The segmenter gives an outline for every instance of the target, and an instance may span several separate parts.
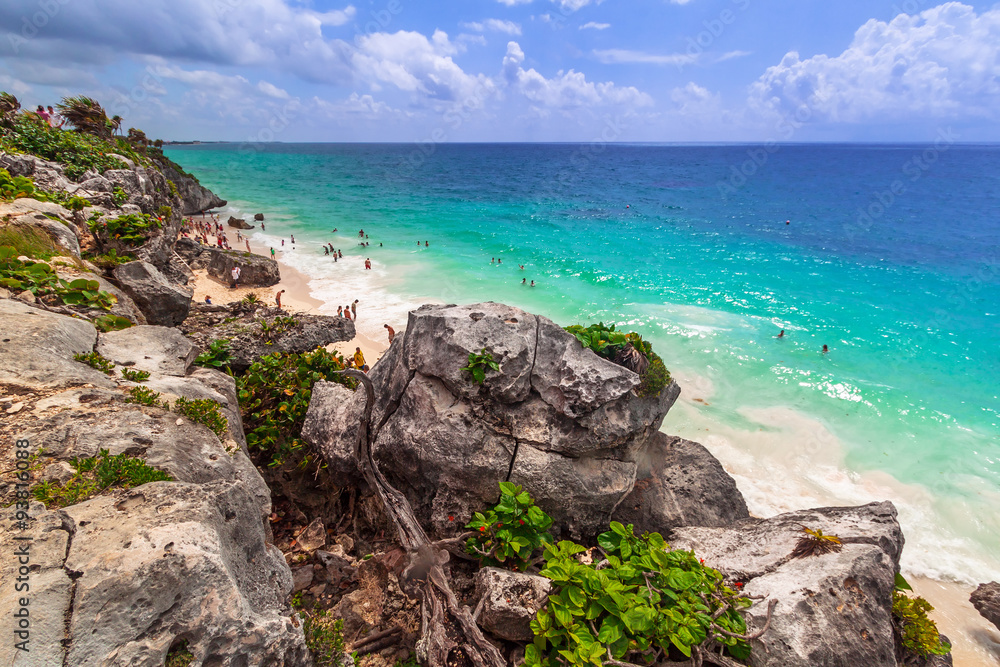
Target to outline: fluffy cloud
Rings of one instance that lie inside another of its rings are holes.
[[[508,45],[507,52],[503,60],[503,75],[508,85],[532,102],[548,108],[567,109],[588,106],[617,105],[638,106],[650,106],[654,103],[650,96],[631,86],[626,87],[618,86],[612,82],[595,83],[586,80],[585,74],[571,70],[567,72],[559,71],[553,79],[546,78],[534,69],[525,70],[522,66],[525,59],[524,53],[518,43],[511,41]]]
[[[520,25],[512,21],[497,19],[488,19],[481,22],[471,22],[460,24],[465,28],[479,32],[490,31],[500,32],[512,35],[521,35],[522,29]]]
[[[975,117],[996,117],[1000,102],[997,64],[1000,57],[1000,9],[989,10],[978,15],[972,7],[956,2],[950,2],[915,15],[900,14],[889,23],[871,19],[857,31],[850,46],[839,56],[818,55],[804,60],[795,52],[788,52],[778,65],[769,68],[751,87],[750,105],[763,112],[787,115],[805,107],[814,119],[836,122],[854,122],[905,118],[970,116]]]

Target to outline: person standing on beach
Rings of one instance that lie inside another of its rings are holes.
[[[277,292],[275,296],[276,304],[279,311],[282,307],[281,300],[281,295],[286,291],[283,289]]]
[[[365,268],[366,270],[370,270],[372,268],[370,258],[367,258],[365,261]]]
[[[350,307],[352,312],[353,318],[356,322],[357,319],[356,308],[359,301],[357,298],[351,305]]]
[[[342,306],[338,306],[337,315],[337,317],[343,317],[343,308]]]
[[[290,235],[290,239],[292,244],[294,245],[295,243],[294,235]]]
[[[270,249],[272,260],[275,258],[275,250],[272,246]]]
[[[344,309],[343,314],[346,319],[350,320],[352,319],[351,315],[350,306],[346,306]]]
[[[250,253],[252,252],[251,249],[248,238],[245,240],[246,248],[247,252]]]
[[[384,328],[387,330],[388,336],[388,340],[390,344],[392,343],[395,335],[394,329],[388,324],[384,324]]]
[[[356,347],[356,351],[353,356],[355,366],[359,369],[363,369],[365,365],[365,359],[360,347]]]
[[[240,267],[237,265],[232,268],[231,274],[233,279],[233,288],[238,288],[238,283],[241,273]]]

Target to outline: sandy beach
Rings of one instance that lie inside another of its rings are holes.
[[[213,304],[226,304],[238,301],[252,293],[268,304],[274,304],[276,294],[281,290],[286,290],[282,297],[282,308],[290,313],[329,314],[320,310],[324,303],[310,295],[309,276],[282,262],[280,249],[276,254],[281,280],[277,285],[266,287],[248,287],[232,288],[207,274],[206,270],[195,270],[194,297],[195,302],[204,302],[206,296],[210,297]],[[388,348],[388,340],[376,340],[358,332],[354,339],[333,344],[329,348],[346,356],[353,355],[356,348],[360,347],[367,363],[372,366]],[[237,229],[226,226],[226,234],[233,249],[244,248],[243,241],[236,242]],[[250,247],[254,255],[270,256],[270,249],[250,239]],[[202,216],[188,216],[199,221]],[[214,236],[209,234],[209,240],[213,242]]]

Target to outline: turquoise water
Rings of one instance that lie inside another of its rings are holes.
[[[683,385],[685,401],[669,415],[664,429],[707,443],[736,477],[754,512],[766,514],[802,506],[891,498],[898,504],[908,543],[903,564],[913,573],[972,582],[1000,576],[1000,437],[1000,148],[992,146],[781,146],[758,165],[746,146],[545,145],[211,145],[168,148],[167,153],[241,212],[265,212],[267,232],[255,234],[312,278],[313,294],[334,306],[361,298],[362,333],[382,337],[382,322],[403,326],[407,308],[429,299],[443,302],[503,301],[564,323],[599,321],[624,324],[651,340]],[[334,264],[318,244],[328,242],[342,249],[347,260]],[[367,231],[372,247],[358,248],[357,231]],[[371,257],[376,269],[363,271],[363,258]]]

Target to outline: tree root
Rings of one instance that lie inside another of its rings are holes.
[[[364,387],[367,399],[360,427],[356,453],[366,481],[378,494],[395,525],[400,543],[411,560],[400,578],[400,585],[419,593],[422,601],[422,636],[416,645],[420,662],[431,667],[459,667],[463,665],[478,667],[505,667],[505,661],[498,649],[485,638],[467,608],[460,605],[450,586],[443,566],[451,559],[448,552],[429,540],[405,496],[392,486],[380,471],[373,457],[372,446],[377,434],[371,433],[371,417],[375,399],[373,385],[365,373],[349,369],[339,373],[357,379]]]

